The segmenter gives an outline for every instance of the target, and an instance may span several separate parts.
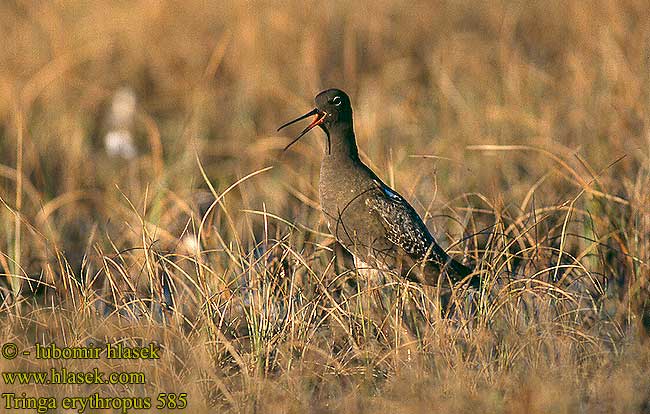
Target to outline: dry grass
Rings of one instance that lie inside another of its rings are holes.
[[[145,386],[13,386],[10,391],[32,395],[88,395],[153,397],[159,392],[188,392],[191,412],[382,412],[617,413],[650,412],[650,355],[647,338],[650,327],[650,215],[648,193],[650,182],[650,6],[643,0],[579,2],[402,2],[391,0],[351,2],[187,1],[9,1],[0,2],[0,18],[5,47],[0,49],[0,301],[1,337],[33,350],[35,342],[63,346],[122,341],[128,344],[160,342],[164,357],[156,363],[98,362],[102,370],[143,370],[148,378]],[[440,312],[439,291],[389,279],[383,286],[357,279],[349,261],[327,233],[318,210],[317,181],[323,139],[314,132],[285,155],[280,151],[290,138],[273,132],[279,124],[312,108],[311,96],[330,85],[347,90],[352,98],[361,154],[379,174],[412,202],[440,241],[486,276],[481,292],[453,291],[451,310]],[[105,138],[116,122],[112,104],[119,89],[136,97],[135,112],[121,127],[132,135],[134,147],[117,156],[107,153]],[[52,364],[22,357],[0,361],[0,371],[48,369]],[[98,364],[69,361],[67,369],[88,369]]]

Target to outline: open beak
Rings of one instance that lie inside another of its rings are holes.
[[[311,116],[316,115],[314,119],[299,135],[284,148],[284,152],[295,143],[303,136],[312,129],[317,126],[323,123],[327,114],[327,113],[320,111],[316,108],[311,111],[279,127],[277,131],[279,131],[284,128],[292,124]]]

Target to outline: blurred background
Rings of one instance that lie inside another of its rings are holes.
[[[113,266],[126,276],[158,273],[146,267],[149,248],[162,255],[219,252],[207,266],[226,281],[236,277],[237,258],[245,257],[271,235],[294,237],[290,245],[299,252],[318,251],[323,270],[335,247],[320,218],[317,189],[319,165],[324,143],[321,131],[312,132],[286,153],[281,151],[299,129],[275,133],[277,126],[312,109],[314,94],[329,87],[343,88],[352,98],[358,142],[363,159],[386,181],[410,200],[442,245],[475,263],[487,260],[486,244],[495,242],[484,230],[497,227],[513,237],[511,244],[535,264],[519,270],[529,276],[569,257],[594,282],[596,291],[610,299],[599,314],[616,321],[616,335],[644,336],[650,321],[648,294],[650,147],[650,3],[642,0],[554,1],[332,1],[327,3],[312,1],[30,1],[0,1],[0,29],[4,43],[0,51],[0,265],[5,300],[27,290],[25,278],[41,281],[65,298],[61,285],[90,283]],[[195,240],[201,226],[206,236]],[[201,225],[207,211],[213,216]]]
[[[154,221],[178,235],[171,222],[182,222],[176,210],[196,189],[207,188],[198,167],[198,159],[218,191],[247,174],[269,165],[275,168],[251,180],[225,201],[254,210],[263,208],[292,221],[317,209],[317,179],[323,141],[320,132],[312,133],[287,154],[280,150],[292,137],[274,132],[279,124],[312,108],[314,94],[327,87],[340,87],[353,98],[358,143],[365,158],[380,176],[412,200],[418,210],[452,214],[445,210],[472,205],[518,210],[528,198],[547,206],[573,199],[588,183],[601,185],[600,192],[627,199],[643,195],[633,188],[648,155],[648,78],[649,38],[648,5],[643,1],[598,1],[587,7],[581,2],[411,2],[407,8],[399,1],[317,3],[162,1],[123,2],[81,1],[52,2],[6,1],[0,7],[5,46],[0,52],[0,150],[2,154],[0,193],[5,204],[0,215],[4,237],[0,237],[0,251],[11,252],[15,235],[15,209],[23,216],[21,261],[26,269],[38,270],[46,259],[39,243],[54,242],[70,255],[77,255],[105,235],[107,223],[120,227],[132,210],[157,217]],[[507,151],[476,150],[476,144],[527,145]],[[435,233],[444,232],[447,224],[428,221]],[[449,230],[458,236],[463,228]]]

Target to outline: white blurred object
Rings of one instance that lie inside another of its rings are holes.
[[[188,234],[183,237],[181,241],[181,245],[185,252],[191,255],[195,255],[200,253],[201,249],[199,241],[196,235],[192,234]]]
[[[109,156],[120,157],[127,159],[131,159],[137,157],[137,150],[134,144],[133,136],[132,132],[135,118],[137,99],[134,91],[129,87],[122,87],[116,91],[112,98],[110,110],[108,117],[108,131],[104,137],[105,150]]]
[[[137,154],[137,151],[134,145],[131,133],[125,130],[111,130],[105,136],[105,144],[106,152],[111,156],[117,156],[128,159],[136,158]]]

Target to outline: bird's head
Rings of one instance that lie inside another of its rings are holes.
[[[329,131],[337,125],[352,126],[352,109],[350,100],[346,93],[338,89],[329,89],[319,93],[315,98],[316,108],[305,114],[279,127],[278,131],[294,123],[314,115],[315,117],[311,123],[291,142],[284,148],[286,150],[314,127],[319,126],[329,135]]]

